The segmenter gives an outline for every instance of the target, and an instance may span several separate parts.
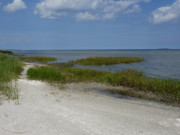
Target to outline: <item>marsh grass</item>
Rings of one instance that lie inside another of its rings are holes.
[[[136,57],[88,57],[90,58],[80,59],[75,61],[71,61],[71,63],[82,65],[94,65],[98,66],[105,65],[111,65],[125,63],[127,64],[136,62],[140,62],[145,60],[144,58]]]
[[[20,57],[24,57],[26,55],[20,54],[10,54],[13,56]]]
[[[23,64],[15,59],[15,58],[8,56],[4,54],[0,53],[0,93],[8,97],[9,98],[14,98],[12,99],[18,98],[18,93],[14,86],[15,86],[15,82],[13,85],[12,80],[16,80],[17,79],[19,74],[22,72],[23,68],[22,69]]]
[[[50,61],[54,61],[57,59],[53,57],[36,56],[28,56],[30,57],[26,56],[19,56],[18,59],[22,61],[29,62],[35,62],[46,63]]]
[[[88,69],[80,69],[72,68],[56,69],[48,67],[37,67],[29,69],[27,74],[30,79],[43,80],[43,81],[52,82],[68,83],[71,82],[97,82],[110,84],[113,86],[125,86],[131,88],[132,88],[137,91],[142,91],[146,93],[152,93],[156,95],[161,96],[165,101],[172,102],[176,102],[180,103],[180,82],[168,79],[164,79],[150,78],[145,76],[143,72],[139,72],[135,70],[131,70],[131,69],[115,73],[99,71]]]
[[[137,70],[124,70],[126,71],[119,72],[114,74],[108,78],[107,83],[108,81],[111,85],[118,86],[120,85],[128,87],[133,88],[136,90],[141,91],[155,93],[153,94],[160,95],[164,99],[168,101],[180,102],[180,82],[169,79],[163,79],[151,78],[147,77],[141,72],[135,71]]]
[[[53,68],[58,69],[66,68],[73,67],[73,63],[69,63],[71,62],[67,63],[54,63],[48,64],[48,66]]]
[[[62,72],[58,70],[52,69],[54,68],[49,68],[44,66],[40,67],[36,66],[38,67],[32,68],[30,68],[27,72],[28,77],[31,79],[40,80],[52,82],[54,81],[58,81],[65,82],[65,77],[66,76],[62,75]]]
[[[13,52],[8,50],[0,50],[0,53],[7,54],[13,54]]]

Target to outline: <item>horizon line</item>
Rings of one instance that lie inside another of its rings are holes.
[[[34,50],[39,51],[37,50],[41,51],[40,50],[44,51],[42,50],[47,51],[45,50],[49,51],[47,50],[51,51],[49,50],[54,51],[108,51],[106,50],[111,51],[111,50],[114,51],[118,50],[116,51],[120,50],[118,51],[123,50],[121,51],[126,50],[180,50],[180,48],[173,49],[169,48],[155,48],[153,49],[2,49],[5,50],[17,51],[15,50],[19,51],[17,50],[22,51],[32,51]]]

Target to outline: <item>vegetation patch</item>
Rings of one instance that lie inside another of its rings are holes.
[[[105,65],[111,65],[125,63],[127,64],[136,62],[140,62],[145,60],[144,58],[136,57],[88,57],[90,58],[81,59],[74,61],[70,61],[73,63],[81,65],[94,65],[98,66]]]
[[[11,54],[12,56],[19,57],[24,57],[26,55],[20,54]]]
[[[15,92],[12,86],[13,86],[11,81],[14,79],[17,79],[19,74],[22,72],[23,68],[22,69],[23,64],[15,59],[15,58],[8,56],[4,54],[0,53],[0,94],[4,94],[5,95],[9,98],[15,98],[17,97],[17,93],[16,95]]]
[[[73,63],[69,63],[71,62],[67,63],[52,63],[47,65],[50,67],[52,67],[56,69],[60,69],[64,68],[73,67]]]
[[[18,59],[22,61],[29,62],[37,62],[46,63],[50,61],[55,61],[56,59],[57,58],[51,57],[37,56],[33,56],[29,57],[25,56],[26,57],[22,56],[19,56]]]
[[[8,50],[0,50],[0,53],[7,54],[13,54],[13,52]]]
[[[54,81],[58,81],[65,82],[65,77],[66,76],[62,75],[62,72],[58,70],[56,70],[52,68],[44,67],[45,66],[39,67],[38,66],[34,68],[30,68],[27,72],[29,78],[31,79],[40,80],[53,82]]]
[[[99,71],[89,69],[85,69],[67,68],[58,69],[47,67],[36,67],[28,70],[28,77],[31,79],[42,80],[50,82],[56,81],[57,82],[65,83],[74,82],[95,82],[106,83],[110,84],[114,86],[124,86],[132,88],[137,91],[139,92],[141,91],[147,93],[152,93],[158,96],[161,96],[164,101],[177,103],[180,104],[180,83],[179,81],[175,81],[168,79],[164,79],[150,78],[145,76],[143,72],[139,72],[135,70],[126,70],[119,72],[115,73]]]

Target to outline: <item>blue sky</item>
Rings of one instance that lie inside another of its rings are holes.
[[[180,0],[0,0],[0,49],[148,49],[165,48],[180,49]]]

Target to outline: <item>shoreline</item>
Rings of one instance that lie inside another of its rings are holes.
[[[78,90],[78,88],[82,89],[81,92],[85,92],[85,93],[89,92],[93,92],[97,94],[104,95],[117,99],[122,98],[129,97],[129,99],[141,100],[144,101],[149,102],[153,102],[158,104],[167,105],[165,106],[179,107],[180,109],[180,104],[179,104],[175,102],[166,101],[163,97],[155,95],[155,94],[149,92],[137,91],[132,89],[134,88],[130,88],[122,86],[114,86],[107,84],[103,83],[89,82],[78,82],[74,83],[70,83],[64,84],[63,85],[64,88],[61,90],[66,90],[73,87],[74,88],[77,90]],[[61,85],[57,86],[59,85],[56,83],[46,83],[49,85],[55,87],[61,87]]]
[[[49,135],[53,134],[56,135],[60,134],[63,135],[72,134],[85,135],[83,134],[92,135],[90,134],[99,135],[108,135],[131,134],[142,134],[147,135],[151,134],[156,135],[162,134],[167,135],[171,134],[176,135],[180,134],[180,108],[157,103],[145,100],[128,99],[120,98],[116,98],[106,95],[91,91],[88,89],[93,87],[100,88],[113,88],[104,84],[96,83],[68,83],[65,89],[60,90],[57,84],[53,85],[41,81],[31,80],[27,80],[25,72],[26,74],[27,69],[33,66],[33,64],[27,64],[24,71],[21,76],[17,81],[17,87],[19,90],[19,104],[14,104],[14,102],[5,102],[0,107],[0,134],[7,135],[19,134],[36,135]]]
[[[72,51],[72,54],[69,54],[71,53],[65,51],[51,50],[52,51],[45,50],[44,55],[47,54],[51,57],[56,56],[56,58],[59,60],[56,62],[67,62],[70,60],[76,60],[82,58],[97,56],[103,56],[101,57],[108,56],[114,56],[112,57],[121,56],[136,56],[145,58],[147,61],[142,63],[136,64],[132,64],[132,66],[125,65],[121,66],[116,65],[118,66],[103,67],[104,69],[104,71],[117,71],[122,68],[122,69],[126,68],[126,69],[130,68],[137,69],[140,71],[143,71],[148,76],[153,78],[155,77],[167,79],[180,80],[180,74],[174,71],[178,71],[179,67],[179,61],[175,58],[179,56],[179,49],[176,53],[172,52],[166,53],[166,51],[162,51],[162,50],[157,53],[156,51],[151,51],[153,50],[139,52],[133,51],[132,52],[126,51],[121,52],[117,50],[112,52],[109,51],[105,53],[100,51],[98,52],[88,51],[87,53]],[[29,51],[25,51],[21,50],[21,51],[14,52],[17,54],[33,54],[33,56],[37,56],[42,55],[42,52],[44,51],[37,51],[33,50]],[[98,69],[100,68],[96,67],[92,69]],[[67,54],[69,55],[64,55]],[[77,57],[80,56],[82,57]]]
[[[176,88],[179,86],[179,83],[175,81],[162,79],[151,78],[144,76],[144,72],[139,72],[135,70],[125,70],[121,72],[115,73],[99,71],[87,69],[71,68],[63,68],[58,69],[58,66],[62,65],[61,64],[61,62],[60,64],[54,65],[52,67],[48,65],[44,65],[45,67],[40,66],[32,69],[32,67],[28,72],[28,76],[33,80],[41,80],[48,83],[60,83],[64,84],[75,83],[84,83],[88,85],[90,83],[94,83],[94,84],[98,83],[102,85],[103,87],[99,88],[106,92],[108,91],[109,92],[122,95],[126,95],[142,99],[146,99],[149,100],[163,103],[175,106],[180,106],[179,101],[179,97],[175,96],[179,94]],[[168,91],[172,91],[171,93]],[[92,87],[94,87],[93,84]],[[93,77],[96,76],[95,78]]]
[[[63,88],[58,88],[61,89],[68,89],[70,85],[71,88],[74,84],[74,87],[82,87],[83,85],[84,91],[87,91],[91,89],[94,89],[94,92],[101,94],[105,94],[105,93],[110,96],[110,95],[114,97],[114,98],[116,97],[112,95],[118,95],[124,97],[122,96],[127,96],[138,99],[139,100],[146,100],[148,101],[162,104],[176,107],[180,107],[180,104],[176,102],[174,102],[168,101],[161,96],[160,95],[156,95],[150,92],[146,92],[138,90],[133,90],[135,89],[124,86],[112,86],[111,84],[94,82],[73,82],[69,83],[64,83],[59,85],[64,85],[62,86],[57,86],[60,87],[65,87]],[[24,62],[25,66],[24,70],[21,75],[19,79],[27,79],[27,75],[26,74],[28,69],[37,66],[47,66],[47,64],[45,64],[34,62]],[[58,82],[54,82],[52,83],[44,81],[39,80],[39,81],[47,84],[48,85],[53,86],[53,87],[58,85]],[[6,97],[2,95],[1,96],[0,104],[4,101],[2,100],[6,100]],[[97,92],[100,90],[102,92]],[[34,80],[30,80],[28,81],[32,81]],[[34,81],[36,81],[35,79]],[[16,85],[15,83],[14,85]]]
[[[113,98],[117,98],[116,97],[112,95],[116,95],[116,94],[123,97],[124,96],[128,96],[139,100],[143,100],[156,103],[159,103],[163,105],[171,106],[176,107],[180,107],[180,104],[173,102],[166,101],[163,97],[156,95],[150,92],[138,91],[128,87],[124,86],[112,86],[111,84],[94,82],[76,82],[60,84],[60,87],[61,87],[62,84],[64,88],[59,88],[58,83],[58,82],[49,83],[49,82],[38,80],[30,80],[28,79],[30,81],[39,81],[48,85],[51,87],[55,87],[61,90],[67,89],[72,87],[76,87],[76,91],[77,90],[79,86],[79,88],[83,87],[83,90],[80,91],[84,92],[84,91],[86,92],[92,90],[90,89],[94,89],[94,92],[98,94],[105,95],[103,94],[107,93],[107,96],[112,96]],[[34,62],[22,62],[25,64],[24,69],[20,76],[18,80],[21,79],[27,79],[27,76],[26,74],[28,69],[32,67],[39,66],[47,66],[47,64],[38,63]],[[5,96],[3,95],[1,95],[1,100],[0,104],[5,100],[7,100]],[[98,90],[100,90],[103,92],[98,92]],[[16,83],[16,82],[17,81],[13,82]],[[9,101],[11,100],[10,98]],[[15,83],[14,85],[16,85]]]

